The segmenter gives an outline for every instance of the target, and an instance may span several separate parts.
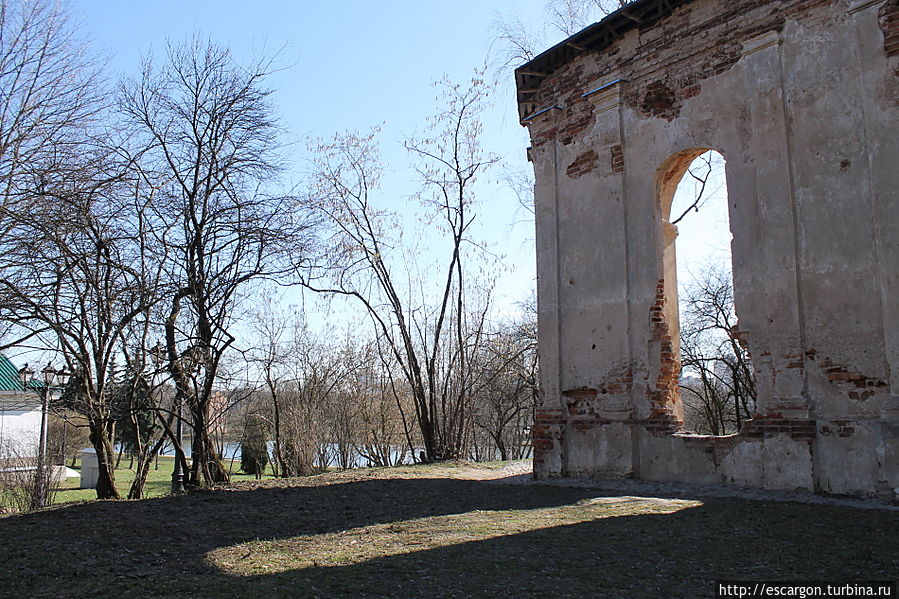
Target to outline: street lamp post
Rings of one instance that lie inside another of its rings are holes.
[[[175,453],[174,466],[171,483],[171,494],[180,494],[185,492],[184,481],[184,475],[182,464],[184,458],[182,442],[183,429],[182,416],[182,401],[180,395],[176,392],[175,401],[175,437],[176,441],[174,445]],[[151,357],[154,363],[156,371],[160,371],[165,358],[165,351],[159,342],[150,351]]]
[[[56,370],[49,364],[41,371],[43,386],[40,391],[41,403],[41,420],[36,471],[36,477],[35,494],[32,501],[32,509],[44,508],[47,504],[49,487],[47,444],[48,432],[48,420],[50,389],[53,384],[61,384],[66,375],[62,370]],[[28,385],[35,373],[27,363],[19,372],[24,391],[28,389]]]
[[[175,462],[172,477],[171,494],[180,494],[185,492],[184,481],[184,475],[182,467],[182,462],[184,458],[183,446],[182,401],[180,394],[176,394],[176,429],[175,433],[177,440],[175,451]]]
[[[67,411],[63,416],[63,437],[62,442],[61,457],[62,465],[65,465],[67,462],[67,433],[68,415]]]

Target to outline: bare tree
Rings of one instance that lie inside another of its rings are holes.
[[[630,0],[548,0],[545,9],[550,26],[566,37],[571,36],[606,15],[627,5]]]
[[[236,307],[246,294],[248,283],[282,275],[290,270],[287,255],[302,255],[305,224],[295,198],[275,192],[274,185],[282,168],[280,131],[270,99],[271,91],[262,86],[274,65],[266,58],[246,67],[236,63],[228,50],[195,37],[182,45],[169,45],[165,64],[157,68],[150,59],[145,63],[141,79],[122,85],[121,108],[129,123],[140,154],[141,174],[156,189],[155,218],[169,234],[162,241],[169,250],[167,276],[174,286],[164,323],[168,370],[176,389],[176,401],[187,408],[193,434],[190,485],[210,484],[228,479],[211,436],[211,403],[221,362],[236,340],[231,331]]]
[[[423,139],[409,139],[405,145],[418,162],[417,170],[424,185],[419,197],[445,233],[446,253],[440,269],[440,284],[436,297],[428,299],[420,281],[413,281],[413,289],[402,287],[402,278],[397,275],[398,240],[390,235],[391,215],[373,205],[371,195],[377,188],[381,167],[372,135],[361,138],[351,134],[336,137],[333,142],[318,145],[312,194],[328,225],[328,255],[308,270],[304,284],[313,291],[351,297],[363,306],[375,324],[380,339],[402,373],[414,399],[415,414],[428,460],[460,457],[471,422],[470,393],[473,384],[470,357],[481,340],[487,301],[473,310],[471,292],[475,287],[467,281],[464,259],[470,239],[468,231],[474,216],[472,186],[477,175],[496,160],[482,153],[479,144],[480,124],[479,115],[485,103],[487,88],[482,80],[476,79],[466,86],[445,84],[445,108],[432,121],[429,134]],[[412,301],[417,294],[424,299]]]
[[[116,146],[113,128],[101,129],[99,121],[109,122],[108,102],[98,68],[71,25],[62,3],[39,0],[25,0],[0,6],[0,168],[0,226],[3,250],[8,259],[4,264],[0,304],[5,323],[16,333],[6,341],[56,353],[63,359],[72,376],[69,408],[84,416],[101,466],[97,491],[98,497],[116,497],[112,445],[116,435],[116,415],[120,412],[113,382],[115,358],[126,353],[126,333],[140,320],[147,321],[150,309],[157,300],[159,264],[148,244],[146,200],[154,191],[130,174],[131,159]]]
[[[750,356],[746,348],[742,345],[733,300],[733,288],[730,273],[721,268],[709,268],[688,290],[688,294],[682,304],[685,308],[681,323],[681,352],[683,377],[681,387],[687,426],[699,432],[720,435],[738,431],[743,421],[749,418],[754,408],[756,392]]]
[[[147,348],[146,337],[143,344],[130,345],[126,342],[122,351],[126,361],[125,378],[117,385],[120,446],[128,449],[132,459],[137,458],[135,472],[128,494],[128,499],[138,499],[142,497],[150,466],[168,439],[167,433],[171,431],[175,415],[171,403],[171,397],[165,393],[166,387],[160,360],[161,347]]]
[[[82,448],[90,445],[86,420],[73,411],[64,409],[52,409],[48,424],[48,454],[52,463],[59,464],[74,463]],[[52,403],[51,407],[56,408]]]
[[[493,35],[490,48],[488,61],[493,79],[497,84],[510,78],[510,74],[513,69],[530,61],[538,55],[543,45],[542,37],[539,32],[531,31],[517,15],[495,15],[491,24]]]
[[[273,465],[276,473],[286,477],[287,470],[282,441],[282,417],[286,381],[290,372],[290,364],[295,355],[297,335],[290,333],[306,326],[301,315],[280,309],[274,305],[268,295],[262,301],[260,308],[253,313],[251,323],[253,333],[258,343],[246,353],[250,363],[261,373],[263,386],[271,406],[271,429],[274,439],[274,456]]]
[[[326,467],[340,457],[335,435],[341,425],[337,420],[334,405],[347,399],[341,396],[341,387],[356,365],[346,363],[328,344],[317,341],[308,336],[300,340],[302,351],[297,353],[292,366],[292,375],[281,392],[281,439],[282,473],[286,476],[307,475]],[[348,456],[345,451],[342,466],[347,467]],[[343,444],[344,449],[350,446],[346,437]]]
[[[511,70],[530,61],[552,44],[558,41],[559,35],[569,37],[609,14],[626,6],[632,0],[547,0],[544,6],[544,27],[540,29],[528,28],[517,14],[496,15],[490,25],[494,35],[491,44],[489,63],[495,82],[511,81]]]
[[[484,373],[481,384],[476,391],[474,422],[477,430],[487,437],[478,445],[483,455],[474,457],[478,459],[492,459],[497,453],[501,460],[525,458],[530,451],[529,436],[536,406],[538,374],[535,301],[533,311],[529,310],[522,319],[505,323],[491,334],[478,356],[480,368]]]
[[[692,212],[698,212],[721,188],[723,184],[710,191],[708,188],[713,171],[723,171],[723,159],[717,152],[709,151],[702,154],[693,161],[687,171],[690,181],[693,185],[692,198],[689,205],[681,210],[679,216],[672,215],[671,224],[675,226]],[[683,180],[679,185],[684,185]]]
[[[112,163],[111,172],[98,172],[109,156],[99,151],[90,155],[95,173],[84,167],[82,180],[44,181],[31,210],[3,214],[8,234],[1,240],[5,259],[2,269],[2,288],[10,301],[8,319],[28,342],[30,347],[59,354],[72,376],[70,402],[65,406],[85,416],[100,465],[97,493],[100,498],[118,497],[114,479],[113,449],[117,411],[114,389],[114,362],[122,350],[125,330],[145,315],[156,300],[156,271],[148,265],[142,218],[143,205],[136,196],[128,193],[132,183],[121,178],[120,164]]]
[[[34,201],[34,183],[48,174],[59,174],[69,160],[81,153],[86,127],[93,124],[106,105],[99,68],[71,23],[63,3],[51,0],[19,0],[0,4],[0,133],[0,197],[6,210],[12,210]],[[80,166],[81,160],[72,160],[71,164]]]
[[[356,438],[356,406],[359,398],[351,392],[351,380],[361,371],[364,352],[355,350],[358,339],[348,339],[342,344],[328,341],[334,334],[318,337],[309,330],[301,313],[291,309],[280,309],[266,301],[253,317],[253,331],[258,343],[246,354],[250,364],[259,374],[267,409],[256,409],[256,417],[266,419],[274,439],[274,466],[278,476],[306,476],[335,461],[339,468],[352,467],[355,462],[354,445]]]
[[[391,371],[391,363],[381,360],[382,354],[376,340],[365,343],[360,348],[359,367],[350,380],[346,391],[356,410],[356,420],[354,446],[355,452],[372,466],[389,466],[403,463],[408,451],[412,454],[415,444],[405,414],[414,411],[408,393],[401,393],[398,388],[405,389],[400,373]]]
[[[7,510],[25,512],[40,509],[52,503],[58,483],[52,468],[34,468],[33,463],[34,449],[30,450],[21,444],[13,444],[0,439],[0,453],[3,457],[3,467],[0,471],[0,514]],[[25,455],[19,455],[21,450]]]
[[[99,66],[92,57],[69,18],[64,3],[48,0],[20,0],[0,3],[0,238],[7,238],[16,222],[9,215],[30,213],[40,199],[39,188],[57,185],[64,181],[82,178],[84,145],[91,135],[91,130],[106,106],[105,94]],[[0,316],[15,302],[0,290]],[[0,318],[0,336],[5,336],[10,323],[6,318]],[[14,345],[18,338],[8,337],[5,345]],[[18,330],[17,334],[32,335],[30,331]]]

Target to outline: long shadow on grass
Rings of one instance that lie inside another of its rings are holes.
[[[418,479],[410,480],[372,480],[316,487],[264,488],[251,491],[202,493],[137,502],[94,502],[34,514],[0,519],[0,596],[7,597],[342,597],[385,596],[408,597],[599,597],[712,596],[710,581],[716,578],[831,578],[874,579],[899,577],[899,520],[894,513],[739,501],[718,501],[672,514],[607,518],[371,560],[349,566],[304,568],[268,575],[245,577],[226,574],[205,560],[209,551],[255,540],[283,539],[476,510],[521,510],[567,505],[599,494],[596,490],[501,486],[462,480]]]
[[[253,588],[266,588],[275,597],[385,597],[632,598],[715,597],[715,581],[753,580],[832,581],[899,580],[899,522],[882,514],[837,513],[812,508],[822,520],[820,528],[808,523],[817,517],[794,505],[767,505],[760,515],[751,504],[736,502],[741,505],[709,504],[675,513],[613,517],[458,544],[420,552],[375,558],[355,565],[325,568],[317,567],[249,578],[232,586],[236,596],[251,597]]]

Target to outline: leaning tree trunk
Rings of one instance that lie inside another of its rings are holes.
[[[150,466],[158,454],[165,442],[166,436],[163,434],[152,447],[148,447],[141,445],[141,449],[138,454],[137,469],[128,494],[128,499],[141,499],[148,474]]]
[[[228,482],[230,478],[227,471],[219,458],[216,446],[210,434],[208,423],[208,402],[198,401],[191,408],[193,419],[192,463],[188,483],[196,487]]]
[[[135,473],[135,477],[129,490],[128,499],[141,499],[143,495],[143,491],[149,470],[149,467],[153,460],[150,456],[139,455],[137,462],[137,469]]]
[[[113,425],[104,421],[99,422],[91,422],[89,426],[90,433],[89,437],[97,455],[98,465],[98,477],[96,489],[97,499],[120,499],[121,497],[115,485],[114,457],[115,453],[110,440],[114,433]]]
[[[189,481],[189,485],[200,486],[206,486],[218,483],[224,483],[229,481],[229,476],[218,456],[214,442],[205,431],[196,429],[192,445],[192,462]]]

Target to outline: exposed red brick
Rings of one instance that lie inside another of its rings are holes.
[[[654,81],[648,85],[640,108],[643,113],[647,115],[663,118],[670,121],[677,117],[680,112],[681,102],[676,96],[673,90],[663,81]]]
[[[611,155],[610,160],[611,168],[613,173],[619,173],[624,172],[624,159],[622,146],[620,145],[615,145],[610,148],[610,153]]]
[[[719,11],[710,18],[697,21],[691,17],[690,7],[682,7],[656,21],[637,29],[639,35],[636,46],[624,54],[616,44],[597,53],[584,55],[544,78],[533,100],[535,106],[564,106],[565,118],[558,131],[547,131],[534,141],[535,146],[555,138],[567,146],[594,122],[593,102],[582,97],[584,93],[609,82],[607,73],[616,73],[629,82],[623,86],[623,101],[630,108],[663,118],[669,118],[676,113],[682,103],[701,92],[702,82],[732,68],[742,56],[744,41],[767,31],[780,30],[787,18],[804,24],[821,18],[813,8],[833,5],[832,0],[806,0],[787,2],[767,0],[732,0],[721,3]],[[882,13],[881,21],[891,53],[897,51],[892,41],[897,37],[895,22],[896,2],[888,2]],[[662,58],[677,68],[667,70],[664,80],[659,80],[657,64]],[[584,68],[588,63],[599,61],[603,68]],[[696,39],[702,39],[703,51],[696,53]]]
[[[848,383],[859,389],[888,387],[888,384],[884,381],[849,371],[847,367],[842,365],[828,365],[825,369],[825,373],[829,381],[835,383]]]
[[[543,463],[546,452],[552,450],[555,445],[557,439],[560,438],[562,426],[565,424],[561,409],[541,408],[535,409],[535,421],[531,428],[533,459],[535,465]]]
[[[756,415],[751,419],[745,422],[738,437],[753,438],[759,438],[779,434],[785,434],[793,439],[810,441],[815,438],[817,427],[816,421],[800,419],[786,419],[779,413],[771,413],[764,415]]]
[[[660,279],[657,284],[656,301],[650,309],[651,341],[659,344],[660,367],[655,390],[648,390],[647,394],[651,405],[651,417],[645,426],[650,431],[663,433],[676,432],[683,424],[674,413],[674,404],[679,400],[678,381],[680,370],[680,360],[675,350],[664,310],[666,301],[664,280]]]
[[[892,0],[887,2],[881,7],[879,15],[879,24],[884,36],[884,45],[887,55],[891,57],[899,54],[899,2]]]
[[[848,396],[853,399],[864,401],[874,394],[874,390],[887,387],[888,383],[882,380],[850,371],[846,365],[836,364],[829,358],[825,356],[818,365],[823,370],[828,381],[835,384],[845,384],[850,385],[855,389],[861,389],[866,391],[848,391]],[[784,359],[789,360],[787,367],[794,369],[804,369],[807,362],[815,362],[817,358],[817,350],[807,350],[804,355],[783,355]]]
[[[594,170],[598,166],[599,160],[598,154],[592,149],[578,155],[572,163],[567,167],[566,172],[568,177],[575,179]]]

